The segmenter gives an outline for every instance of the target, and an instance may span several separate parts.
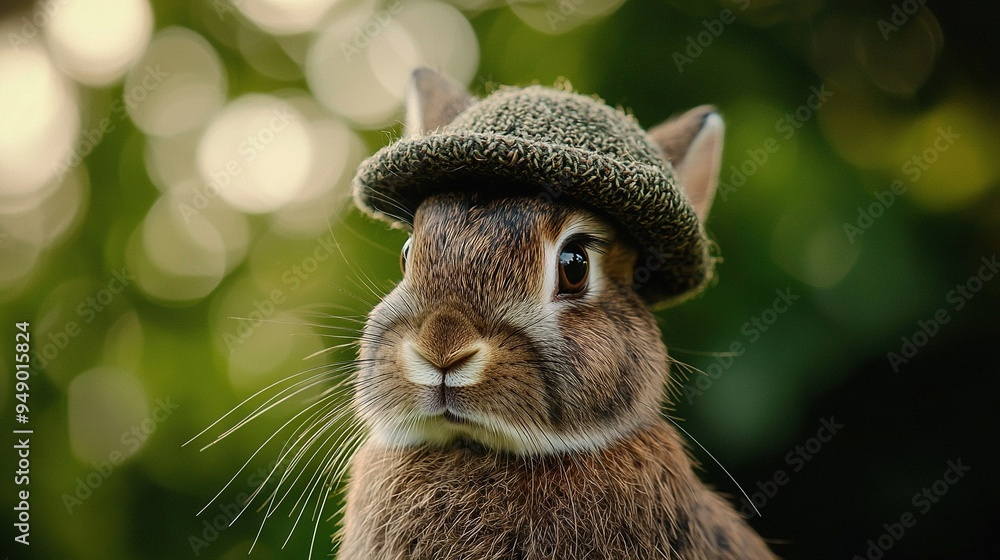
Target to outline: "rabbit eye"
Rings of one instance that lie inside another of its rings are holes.
[[[403,245],[400,255],[400,267],[402,272],[405,273],[411,245],[412,237],[406,240]]]
[[[569,241],[560,252],[558,267],[559,283],[558,294],[565,294],[569,295],[581,293],[586,287],[589,269],[589,258],[585,248],[579,241]]]

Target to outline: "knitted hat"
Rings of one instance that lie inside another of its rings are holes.
[[[375,153],[361,164],[353,183],[357,205],[371,214],[388,222],[410,224],[421,201],[434,194],[459,188],[518,188],[510,193],[533,193],[557,202],[563,199],[592,209],[610,219],[632,238],[639,251],[635,274],[635,288],[649,302],[680,299],[698,291],[711,277],[714,262],[697,213],[676,183],[674,170],[652,138],[629,116],[593,98],[574,93],[537,86],[521,88],[502,87],[484,99],[456,109],[457,115],[448,123],[426,134],[407,136]],[[489,179],[485,181],[460,181],[467,178]]]

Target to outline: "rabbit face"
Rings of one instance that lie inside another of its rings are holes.
[[[525,456],[600,448],[658,417],[667,359],[654,318],[631,287],[636,252],[620,239],[613,228],[591,212],[530,197],[488,198],[473,194],[445,194],[426,199],[414,214],[413,233],[403,250],[404,279],[371,313],[361,342],[355,404],[374,441],[388,446],[431,445],[472,445]]]

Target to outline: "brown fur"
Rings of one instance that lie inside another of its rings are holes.
[[[474,560],[595,559],[710,559],[773,558],[765,545],[721,498],[706,489],[696,477],[674,430],[661,420],[624,440],[598,452],[527,458],[459,446],[443,449],[420,447],[392,451],[366,445],[355,458],[354,468],[359,477],[348,496],[346,532],[341,557],[351,559],[465,559]]]
[[[405,278],[373,311],[362,339],[355,406],[373,436],[353,458],[344,524],[341,559],[459,558],[478,559],[605,558],[774,558],[761,540],[724,501],[697,481],[678,435],[661,417],[659,408],[668,376],[666,351],[653,315],[631,287],[635,251],[607,224],[588,211],[529,197],[490,198],[482,195],[439,195],[424,202],[417,211]],[[606,241],[602,255],[593,254],[593,287],[580,297],[564,298],[549,281],[546,246],[551,247],[571,224]],[[404,350],[406,344],[443,371],[472,356],[485,361],[480,381],[452,388],[412,382],[413,361]],[[443,406],[466,419],[452,422],[435,411]]]

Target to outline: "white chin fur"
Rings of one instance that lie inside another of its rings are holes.
[[[587,452],[599,450],[631,434],[635,430],[635,426],[597,429],[577,434],[558,434],[543,430],[525,431],[523,427],[516,427],[496,418],[478,418],[474,415],[466,414],[472,424],[457,424],[447,421],[439,416],[425,416],[421,418],[412,418],[403,424],[378,426],[372,429],[370,440],[379,446],[391,448],[402,448],[423,445],[445,446],[463,438],[475,441],[492,450],[526,456],[541,456],[557,454]]]

